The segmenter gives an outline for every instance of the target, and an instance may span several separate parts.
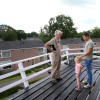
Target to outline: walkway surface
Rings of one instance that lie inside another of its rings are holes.
[[[64,65],[63,66],[61,70],[61,77],[63,77],[63,80],[58,82],[59,83],[53,84],[52,84],[50,80],[50,76],[48,76],[45,78],[35,83],[19,92],[13,95],[6,99],[7,100],[100,100],[100,68],[98,70],[98,66],[99,68],[100,66],[100,61],[94,61],[93,63],[93,67],[92,71],[93,75],[93,87],[89,88],[90,89],[85,89],[83,86],[85,85],[81,83],[81,85],[82,87],[80,92],[77,92],[75,89],[76,85],[75,72],[75,65],[71,66],[68,66],[68,67]],[[86,70],[84,66],[84,64],[81,65],[83,65],[82,70],[82,75],[80,80],[82,81],[86,79],[87,79],[87,75]],[[97,65],[96,67],[95,69],[95,65]]]

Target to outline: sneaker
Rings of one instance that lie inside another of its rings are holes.
[[[57,80],[53,80],[51,81],[53,84],[57,83]]]
[[[56,78],[57,81],[63,80],[63,78]]]
[[[80,88],[75,88],[76,91],[80,91]]]
[[[83,87],[85,88],[91,88],[93,86],[89,84],[88,84]]]
[[[86,84],[88,83],[87,80],[84,80],[83,83]]]

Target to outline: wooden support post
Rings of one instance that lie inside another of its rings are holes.
[[[24,87],[28,87],[29,85],[28,81],[25,80],[26,78],[26,74],[25,71],[22,70],[24,69],[21,61],[20,63],[19,61],[18,65],[22,79],[25,81],[22,82],[24,83]]]
[[[70,48],[67,48],[66,51],[66,55],[68,63],[69,65],[69,57],[68,56],[69,52],[68,49]]]

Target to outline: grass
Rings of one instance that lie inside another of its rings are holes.
[[[100,53],[93,53],[93,55],[95,55],[100,56]]]
[[[20,79],[21,78],[20,74],[15,74],[17,75],[14,75],[10,77],[6,78],[2,80],[0,80],[0,83],[2,83],[15,80],[18,79]],[[28,73],[27,76],[29,76],[33,74],[34,73]]]
[[[13,95],[13,94],[16,93],[16,92],[13,93],[9,95],[9,91],[8,90],[7,91],[4,91],[4,93],[1,93],[5,95],[3,97],[0,97],[0,100],[3,100],[10,96]],[[46,76],[45,77],[42,77],[34,80],[35,80],[29,81],[29,85],[33,84],[34,83],[46,77]],[[17,92],[21,91],[21,89],[18,89],[18,87],[15,87],[17,91],[18,90]],[[8,91],[8,94],[7,94],[7,91]],[[9,89],[10,90],[10,89]],[[6,94],[6,95],[5,94]]]
[[[1,100],[3,100],[7,98],[8,96],[7,97],[1,98],[0,99]]]
[[[12,88],[11,88],[1,93],[0,94],[0,100],[3,100],[9,96],[19,91],[20,91],[20,88],[19,90],[17,86]],[[50,67],[50,64],[46,64],[48,65],[46,66],[42,66],[42,65],[38,67],[34,68],[33,68],[30,70],[25,71],[27,77],[28,76],[29,76],[35,73],[36,72],[38,72],[48,67],[47,66],[49,67]],[[7,78],[0,80],[0,84],[1,82],[2,84],[6,82],[12,81],[17,79],[21,79],[21,76],[19,72],[18,74],[16,74]],[[45,77],[43,77],[33,80],[29,81],[29,85],[30,85],[44,78]],[[7,73],[3,73],[2,75],[6,74]],[[10,92],[11,91],[13,92]]]
[[[21,79],[21,75],[20,74],[16,74],[16,75],[11,76],[7,78],[0,80],[0,83],[2,83],[15,80],[17,79]],[[34,68],[30,70],[28,70],[24,73],[26,73],[26,76],[29,76],[35,73],[32,72],[33,69],[34,72],[38,72],[46,68],[43,68],[43,66],[40,66],[35,68]]]

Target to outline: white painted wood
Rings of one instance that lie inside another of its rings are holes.
[[[0,75],[0,80],[2,80],[3,79],[11,76],[19,73],[19,70],[16,71],[15,71],[2,75]]]
[[[52,65],[52,54],[53,53],[49,54],[49,57]]]
[[[21,61],[20,63],[19,61],[18,65],[21,76],[24,81],[25,82],[23,82],[25,87],[28,87],[29,85],[28,81],[24,80],[26,79],[26,75],[25,71],[22,70],[24,69]]]
[[[25,80],[28,80],[37,76],[38,75],[39,75],[51,69],[51,67],[50,67],[48,68],[47,68],[34,74],[27,77]]]
[[[19,80],[15,82],[8,85],[1,88],[0,89],[0,93],[13,87],[18,85],[19,84],[23,82],[22,78],[21,80]]]
[[[15,64],[18,64],[19,68],[19,70],[14,71],[0,76],[0,80],[16,74],[19,73],[21,74],[22,79],[10,84],[10,85],[5,86],[1,88],[0,87],[0,92],[2,92],[17,85],[21,83],[24,83],[24,86],[27,87],[29,86],[28,80],[32,78],[45,72],[51,69],[51,67],[45,69],[34,74],[27,77],[26,76],[25,71],[30,69],[33,68],[34,68],[47,63],[50,62],[52,63],[52,54],[51,53],[48,53],[34,57],[29,58],[17,61],[2,65],[0,65],[0,68],[4,68],[3,67]],[[42,62],[40,62],[36,64],[29,66],[28,66],[24,68],[22,64],[22,62],[27,61],[33,59],[40,58],[38,57],[48,56],[48,54],[50,59],[46,60]],[[64,49],[60,51],[64,51],[67,53],[65,54],[64,54],[60,57],[65,57],[66,55],[67,59],[67,60],[62,61],[61,64],[63,64],[67,61],[68,63],[68,56],[70,55],[74,55],[81,54],[79,55],[85,54],[83,52],[75,53],[69,53],[70,50],[83,50],[84,48],[71,49],[67,48],[68,49]],[[100,53],[100,51],[94,51],[94,53]],[[94,58],[100,58],[100,56],[94,56]],[[95,49],[100,49],[100,47],[97,47],[93,49],[97,50]]]
[[[60,63],[63,64],[69,61],[67,60],[65,60]]]
[[[81,55],[85,53],[83,53],[68,53],[68,55]]]
[[[29,58],[17,61],[11,63],[0,65],[0,68],[11,65],[15,64],[19,64],[17,63],[27,61],[33,59],[34,59],[45,56],[50,55],[50,53],[46,53],[46,54],[41,55]],[[83,50],[85,48],[78,48],[76,49],[63,49],[60,51],[64,51],[69,50],[67,51],[72,50]],[[96,47],[93,49],[100,49],[100,47]],[[95,52],[99,53],[100,51],[96,51],[93,53],[97,53]]]
[[[61,55],[61,57],[65,57],[67,55],[65,54],[63,55]]]
[[[69,65],[69,56],[68,58],[69,52],[69,47],[66,51],[66,57]]]
[[[46,60],[46,61],[41,62],[30,66],[26,67],[23,69],[24,71],[28,70],[32,68],[34,68],[47,63],[51,61],[50,60]]]
[[[100,56],[93,56],[93,58],[100,58]]]
[[[0,64],[0,68],[11,65],[18,64],[19,62],[23,62],[34,59],[38,58],[49,55],[51,53],[48,53],[41,55],[29,58],[17,61],[5,64],[1,65]]]

